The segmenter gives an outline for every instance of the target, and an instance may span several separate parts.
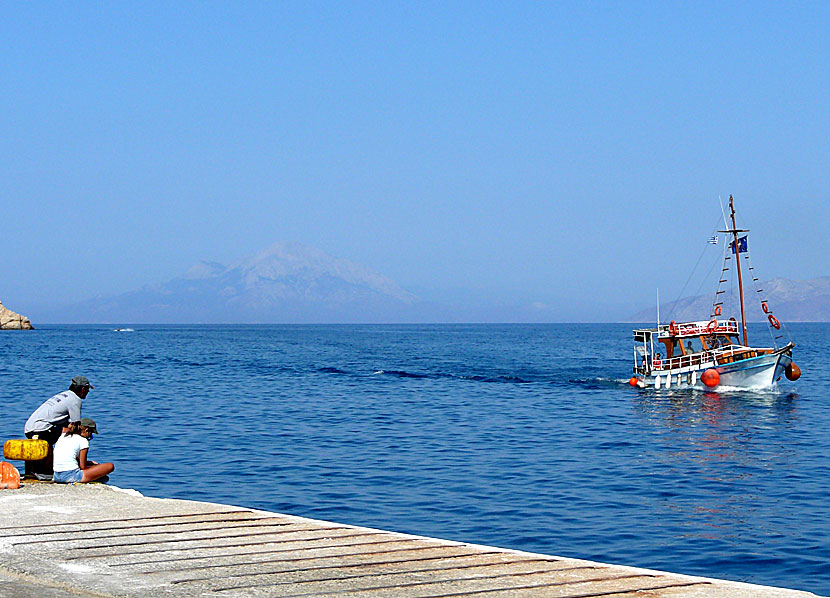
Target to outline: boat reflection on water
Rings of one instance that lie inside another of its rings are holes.
[[[672,427],[683,427],[706,423],[721,428],[735,426],[742,429],[748,426],[756,425],[771,418],[777,421],[786,421],[795,416],[798,394],[794,392],[762,391],[751,391],[719,392],[714,391],[662,390],[644,389],[635,398],[636,411],[654,423],[662,422]],[[754,418],[746,418],[751,414]]]
[[[691,392],[684,390],[643,391],[634,398],[634,409],[651,438],[643,459],[653,468],[654,490],[657,494],[656,508],[676,524],[673,535],[686,541],[696,538],[701,541],[714,543],[713,550],[726,556],[737,543],[737,538],[755,538],[764,542],[764,534],[757,528],[759,519],[774,527],[775,511],[787,503],[789,489],[779,481],[789,475],[790,464],[796,460],[798,451],[791,443],[790,435],[799,416],[797,394],[792,392]]]

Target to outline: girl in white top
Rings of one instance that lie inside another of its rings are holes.
[[[61,483],[74,483],[95,481],[114,471],[113,463],[99,464],[87,459],[89,445],[89,441],[94,433],[98,433],[94,420],[87,418],[82,418],[78,424],[72,423],[66,428],[64,433],[57,441],[54,446],[54,457],[53,466],[54,472],[53,481]]]

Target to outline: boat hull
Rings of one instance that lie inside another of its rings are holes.
[[[792,361],[792,357],[784,352],[770,354],[733,363],[721,365],[716,368],[720,376],[720,385],[731,387],[754,389],[770,388],[785,372],[786,368]]]
[[[788,346],[768,354],[725,364],[717,364],[713,362],[699,364],[695,366],[655,372],[641,380],[640,386],[652,386],[656,388],[693,388],[703,390],[710,389],[700,381],[702,373],[708,369],[713,368],[717,370],[720,377],[718,387],[746,389],[769,389],[785,374],[787,366],[792,363],[791,350],[792,346]]]

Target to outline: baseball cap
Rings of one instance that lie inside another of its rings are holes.
[[[79,386],[84,387],[82,386],[87,386],[91,388],[95,388],[90,383],[89,379],[85,376],[78,375],[78,376],[73,377],[72,382],[73,385]]]
[[[92,432],[97,434],[98,432],[96,424],[94,420],[90,418],[83,418],[80,420],[80,424],[82,427],[91,428]]]

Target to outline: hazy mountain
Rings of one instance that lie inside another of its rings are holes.
[[[780,278],[773,279],[760,283],[761,294],[752,287],[745,290],[745,303],[748,321],[761,321],[767,319],[760,306],[760,297],[765,298],[771,310],[780,321],[830,321],[830,276],[806,280],[792,280]],[[688,298],[660,305],[660,317],[662,322],[707,319],[711,313],[714,298],[713,294]],[[723,316],[740,318],[738,294],[736,289],[723,295]],[[656,322],[656,306],[642,310],[627,319],[631,322]]]
[[[63,311],[72,314],[72,318],[53,316],[52,321],[158,323],[306,323],[399,321],[402,313],[415,306],[419,300],[387,278],[362,265],[334,257],[314,248],[294,243],[278,243],[253,256],[238,261],[228,266],[213,262],[199,262],[180,277],[161,284],[145,286],[139,290],[105,298],[94,298]]]

